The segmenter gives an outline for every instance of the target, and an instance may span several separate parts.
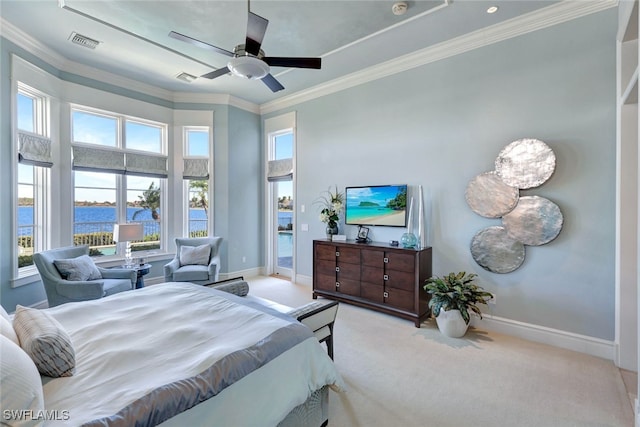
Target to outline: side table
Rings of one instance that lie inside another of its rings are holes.
[[[137,265],[138,264],[130,266],[124,265],[120,267],[135,270],[137,273],[137,279],[135,289],[144,288],[144,283],[143,276],[150,272],[151,265],[147,264]]]

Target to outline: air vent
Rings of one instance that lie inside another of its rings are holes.
[[[193,75],[189,74],[185,72],[183,72],[176,76],[176,78],[184,81],[190,83],[194,81],[197,77]]]
[[[101,43],[98,41],[82,35],[75,32],[72,32],[69,38],[73,43],[92,49],[94,49]]]

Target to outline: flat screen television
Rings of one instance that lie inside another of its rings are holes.
[[[406,227],[407,219],[407,184],[403,185],[385,185],[350,187],[346,187],[345,192],[345,223],[349,225],[376,226],[385,226]]]

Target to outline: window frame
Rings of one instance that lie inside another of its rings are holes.
[[[168,158],[167,152],[168,144],[169,124],[125,114],[118,113],[79,104],[70,104],[70,124],[71,146],[78,146],[112,150],[125,153],[146,154],[150,156],[163,156]],[[115,146],[73,140],[74,130],[74,112],[79,112],[116,119],[116,142]],[[160,152],[143,150],[136,148],[126,148],[128,122],[157,128],[161,131]],[[167,200],[168,178],[148,176],[158,180],[160,191],[160,210],[166,213],[160,215],[159,225],[160,241],[160,248],[143,251],[136,251],[137,255],[148,257],[151,252],[165,251],[167,247],[167,229],[168,231],[166,212]],[[127,175],[112,173],[116,179],[116,216],[115,223],[127,223],[127,196],[129,191],[138,191],[130,189]],[[73,191],[72,210],[72,225],[75,230],[75,196],[77,187],[83,187],[77,185],[75,171],[72,171],[72,187]],[[121,259],[121,245],[115,244],[116,250],[114,254],[101,256],[101,260]]]
[[[209,177],[208,181],[209,185],[207,194],[208,200],[207,223],[206,227],[207,235],[212,237],[213,233],[213,220],[212,216],[213,212],[212,207],[213,194],[212,175],[211,170],[213,161],[212,150],[212,128],[209,126],[195,126],[190,125],[186,126],[182,126],[183,154],[183,158],[205,158],[209,160]],[[189,153],[190,149],[189,144],[189,132],[201,132],[206,131],[208,144],[207,145],[208,156],[204,156],[192,155]],[[183,179],[184,208],[183,215],[185,219],[183,229],[183,235],[190,236],[191,231],[190,210],[191,180],[187,179]]]
[[[12,92],[12,151],[14,159],[18,159],[18,132],[22,130],[47,138],[51,137],[51,110],[52,96],[20,81],[17,81]],[[32,242],[32,253],[49,249],[51,242],[50,226],[51,222],[50,207],[51,177],[50,168],[28,165],[33,171],[33,219]],[[19,267],[18,233],[19,223],[19,186],[22,185],[19,176],[19,161],[12,162],[13,168],[12,174],[14,183],[12,187],[13,221],[12,245],[16,249],[12,259],[12,274],[11,287],[17,287],[30,282],[29,278],[38,273],[34,263],[27,266]],[[18,95],[26,96],[34,100],[33,111],[33,129],[18,129]]]

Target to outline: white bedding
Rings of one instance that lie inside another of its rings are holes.
[[[98,300],[67,304],[47,309],[64,327],[69,334],[76,352],[76,370],[73,376],[48,380],[44,385],[45,409],[50,410],[69,410],[70,420],[52,421],[45,425],[78,425],[103,418],[114,420],[112,416],[142,397],[153,393],[167,384],[197,376],[230,353],[236,354],[291,323],[288,319],[237,304],[238,297],[228,295],[197,285],[172,282],[118,294]],[[203,425],[221,425],[264,426],[275,425],[292,409],[306,400],[310,393],[325,385],[342,386],[342,381],[331,360],[317,341],[311,336],[204,402],[213,410],[205,420],[198,416]],[[166,424],[179,425],[180,415]],[[125,419],[120,425],[128,425]]]

